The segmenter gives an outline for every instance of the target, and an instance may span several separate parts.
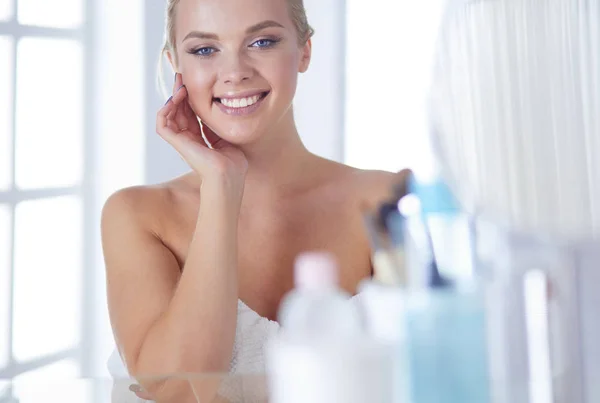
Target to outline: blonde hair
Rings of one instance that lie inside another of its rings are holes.
[[[180,0],[167,0],[165,30],[164,43],[161,51],[159,63],[159,86],[164,91],[163,75],[162,66],[163,59],[166,53],[170,52],[173,64],[177,62],[176,57],[176,45],[175,28],[176,10]],[[298,45],[304,45],[314,34],[314,30],[308,22],[306,11],[303,0],[284,0],[288,2],[290,15],[298,35]]]

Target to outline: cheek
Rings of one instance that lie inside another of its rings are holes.
[[[278,88],[279,92],[284,93],[291,96],[295,93],[298,74],[298,57],[294,54],[287,54],[277,63],[272,63],[271,65],[270,72],[274,86]]]
[[[189,99],[194,109],[199,108],[201,109],[211,105],[212,101],[212,92],[213,82],[212,75],[209,70],[188,62],[181,65],[180,68],[184,84],[188,92]]]

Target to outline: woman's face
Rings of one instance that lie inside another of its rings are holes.
[[[296,89],[298,73],[306,71],[310,57],[310,42],[303,46],[298,46],[298,35],[289,14],[287,0],[181,0],[177,7],[176,22],[177,71],[181,73],[188,92],[192,108],[205,123],[227,142],[240,145],[251,143],[260,135],[276,124],[289,112]]]

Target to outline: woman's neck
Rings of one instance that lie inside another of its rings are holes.
[[[274,190],[294,190],[289,188],[292,184],[301,185],[301,179],[310,172],[310,169],[318,158],[307,150],[300,138],[292,118],[282,120],[280,125],[271,132],[263,137],[259,142],[242,148],[248,160],[249,165],[246,181],[247,187],[259,188],[265,191]]]

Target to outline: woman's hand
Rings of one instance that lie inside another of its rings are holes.
[[[172,95],[164,106],[157,113],[156,131],[163,139],[173,146],[187,163],[200,177],[203,183],[226,184],[242,191],[248,166],[248,162],[243,152],[219,137],[209,128],[205,124],[201,123],[189,104],[187,88],[183,85],[181,74],[176,74],[175,84]]]
[[[129,387],[130,391],[134,393],[138,398],[149,401],[154,399],[153,398],[148,392],[146,392],[140,385],[134,384]]]

